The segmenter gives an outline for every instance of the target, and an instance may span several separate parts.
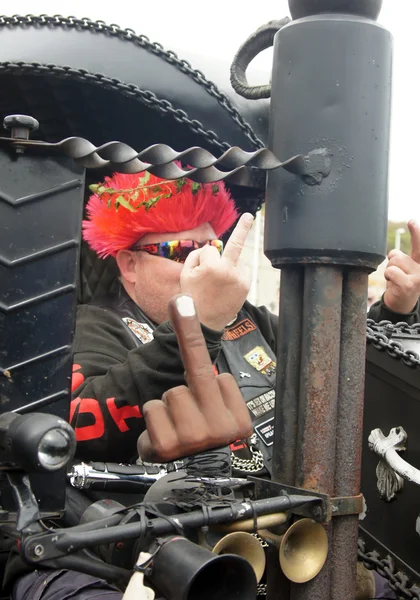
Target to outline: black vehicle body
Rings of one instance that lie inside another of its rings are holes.
[[[32,16],[0,18],[0,120],[11,114],[28,114],[40,122],[31,139],[54,143],[74,135],[88,140],[96,147],[116,139],[139,151],[154,144],[166,144],[178,151],[198,145],[218,157],[231,145],[252,152],[268,144],[269,100],[243,100],[230,89],[222,89],[176,55],[134,33],[83,19]],[[89,184],[100,180],[108,169],[83,169],[76,161],[49,153],[12,154],[3,144],[0,148],[0,226],[4,233],[0,248],[0,326],[2,333],[0,348],[0,394],[2,411],[48,412],[67,419],[69,408],[69,386],[72,364],[71,348],[76,304],[88,302],[93,295],[111,288],[115,275],[114,262],[98,260],[80,240],[80,223]],[[392,427],[404,427],[409,441],[404,457],[410,464],[420,466],[420,438],[417,432],[420,415],[420,374],[418,361],[406,362],[369,342],[367,360],[362,486],[367,505],[366,515],[361,524],[369,549],[391,554],[414,578],[420,579],[420,536],[415,523],[420,514],[420,487],[408,481],[391,502],[379,497],[376,470],[379,459],[368,446],[370,431],[380,428],[386,436]],[[58,514],[64,510],[65,470],[53,475],[31,474],[31,481],[43,515]],[[251,187],[229,184],[241,211],[256,212],[264,199],[264,187],[257,183]],[[2,483],[2,507],[13,505],[6,479]],[[414,351],[419,353],[420,339],[411,332],[407,336]],[[401,346],[408,342],[402,334]]]

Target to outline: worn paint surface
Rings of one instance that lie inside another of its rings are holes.
[[[297,472],[297,483],[307,489],[332,494],[334,482],[335,430],[336,428],[340,342],[342,283],[342,274],[341,269],[331,266],[306,267],[304,297],[304,316],[302,335],[302,349],[299,412]]]

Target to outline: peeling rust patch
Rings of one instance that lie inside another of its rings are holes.
[[[342,276],[341,269],[331,266],[307,268],[305,283],[304,312],[305,317],[302,341],[302,370],[301,374],[299,440],[300,453],[297,470],[300,484],[305,488],[325,493],[332,494],[334,482],[335,434],[336,425],[340,344],[341,305],[342,295]]]

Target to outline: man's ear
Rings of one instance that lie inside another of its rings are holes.
[[[136,258],[134,252],[127,250],[120,250],[116,256],[116,261],[121,275],[128,283],[133,284],[136,282]]]

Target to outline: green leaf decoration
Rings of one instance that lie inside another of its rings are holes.
[[[144,175],[144,176],[139,179],[139,186],[143,186],[147,184],[150,179],[150,174],[147,170]]]
[[[196,195],[201,188],[201,184],[196,182],[193,182],[192,185],[192,191],[193,195]]]
[[[178,194],[182,189],[182,188],[185,184],[186,183],[186,179],[184,178],[179,178],[181,179],[177,179],[175,183],[176,185],[176,190]]]
[[[118,197],[115,201],[115,207],[118,212],[118,210],[120,205],[122,206],[131,212],[135,212],[135,210],[131,205],[128,200],[127,200],[122,196],[118,196]]]
[[[144,203],[145,205],[145,210],[148,212],[153,206],[157,204],[157,202],[161,199],[162,195],[163,194],[160,194],[153,198],[152,198]]]

